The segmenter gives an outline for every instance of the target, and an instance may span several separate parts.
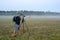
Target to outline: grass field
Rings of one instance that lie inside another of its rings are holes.
[[[12,19],[4,19],[0,18],[0,40],[60,40],[60,20],[54,20],[50,19],[52,20],[46,19],[26,19],[25,22],[24,28],[26,29],[28,26],[28,30],[24,31],[26,32],[20,35],[15,36],[17,37],[12,37],[11,35],[13,31],[14,27],[14,21],[13,23]],[[22,31],[21,30],[21,32],[22,32]]]

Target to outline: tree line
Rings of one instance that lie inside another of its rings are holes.
[[[41,16],[44,15],[42,16],[47,15],[60,15],[60,13],[58,12],[54,12],[46,11],[48,12],[40,11],[29,11],[23,10],[25,11],[0,11],[0,15],[14,15],[21,14],[21,13],[25,15],[37,15]]]

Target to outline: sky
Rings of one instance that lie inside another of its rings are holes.
[[[47,11],[60,12],[60,0],[0,0],[0,10],[6,10],[4,11],[10,10],[8,11],[13,10],[22,10],[35,11]]]

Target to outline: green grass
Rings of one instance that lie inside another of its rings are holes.
[[[13,31],[14,27],[14,21],[13,23],[12,19],[0,19],[0,40],[60,40],[60,20],[56,20],[42,19],[27,19],[25,20],[25,24],[24,28],[26,29],[28,27],[29,30],[26,30],[25,33],[21,35],[17,35],[16,37],[12,37],[11,35]],[[30,35],[29,33],[30,31]]]

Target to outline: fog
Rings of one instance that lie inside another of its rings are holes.
[[[40,18],[44,19],[46,18],[49,19],[60,19],[60,16],[27,16],[24,18],[35,18],[42,19]],[[0,16],[0,18],[7,19],[5,18],[11,19],[15,16]]]

